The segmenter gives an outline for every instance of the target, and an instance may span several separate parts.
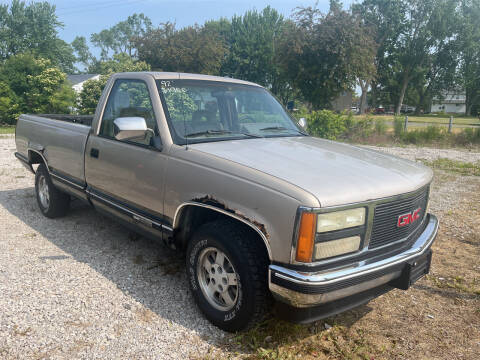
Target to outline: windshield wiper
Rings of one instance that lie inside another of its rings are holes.
[[[272,127],[267,127],[260,129],[260,131],[277,130],[290,130],[282,126],[270,126]]]
[[[235,134],[237,133],[232,133],[232,131],[226,130],[208,130],[204,131],[191,133],[186,135],[186,137],[194,137],[206,135],[214,135],[231,134]],[[261,137],[263,136],[246,133],[238,133],[239,135],[243,135],[248,137],[257,138],[263,138]]]
[[[206,135],[217,135],[228,134],[232,133],[231,131],[227,130],[208,130],[204,131],[191,133],[184,135],[187,137],[194,137]]]
[[[271,126],[273,127],[268,127],[260,129],[260,131],[274,131],[278,130],[282,131],[285,130],[290,130],[298,132],[300,134],[305,135],[303,136],[308,136],[308,134],[302,131],[295,129],[289,129],[282,126]]]

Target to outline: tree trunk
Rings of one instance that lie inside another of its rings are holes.
[[[419,95],[419,102],[418,100],[417,105],[415,111],[415,115],[419,115],[421,114],[420,109],[421,111],[421,106],[423,106],[425,98],[425,89],[422,89],[422,90]]]
[[[400,94],[396,107],[395,113],[396,115],[400,115],[402,104],[403,106],[403,102],[405,94],[408,84],[409,79],[408,77],[408,73],[405,73],[404,77],[403,77],[401,90]]]
[[[471,112],[472,106],[471,102],[469,105],[467,102],[466,107],[465,117],[466,116],[471,116]]]
[[[364,81],[360,80],[359,82],[362,92],[360,100],[360,105],[359,110],[360,114],[365,114],[367,105],[367,94],[369,85],[369,81]]]

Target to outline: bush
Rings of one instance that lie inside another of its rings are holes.
[[[465,128],[462,132],[457,134],[455,138],[455,142],[458,144],[462,145],[475,144],[480,144],[480,128]]]
[[[387,126],[384,120],[376,120],[375,123],[375,133],[378,135],[385,135],[387,131]]]
[[[337,114],[331,111],[327,110],[322,110],[318,111],[314,111],[306,116],[308,127],[308,132],[313,136],[334,140],[345,134],[347,127],[348,117],[342,114]]]
[[[368,116],[365,117],[355,122],[352,121],[348,126],[349,130],[348,137],[351,138],[358,138],[365,139],[371,136],[375,132],[374,122],[372,118]]]
[[[402,136],[404,132],[404,119],[400,117],[396,116],[395,115],[394,122],[394,134],[396,138],[400,139]]]

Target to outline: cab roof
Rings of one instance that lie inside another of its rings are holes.
[[[131,73],[127,72],[125,73],[118,73],[115,75],[130,75],[142,73],[143,74],[148,74],[152,76],[157,80],[170,79],[181,79],[196,80],[213,81],[242,84],[254,86],[261,87],[260,85],[250,82],[232,78],[208,75],[198,74],[185,73],[173,72],[141,72]]]

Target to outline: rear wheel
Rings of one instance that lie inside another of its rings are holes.
[[[249,327],[262,320],[268,311],[271,298],[268,288],[267,278],[268,258],[265,253],[263,246],[249,229],[228,220],[218,220],[204,225],[196,232],[189,243],[187,250],[187,275],[189,279],[190,286],[197,304],[206,317],[215,325],[226,331],[238,331]]]
[[[52,182],[46,166],[44,164],[40,164],[36,171],[35,180],[35,186],[37,201],[39,207],[43,215],[50,218],[54,218],[64,216],[68,211],[70,200],[70,196],[62,192],[55,187]]]

